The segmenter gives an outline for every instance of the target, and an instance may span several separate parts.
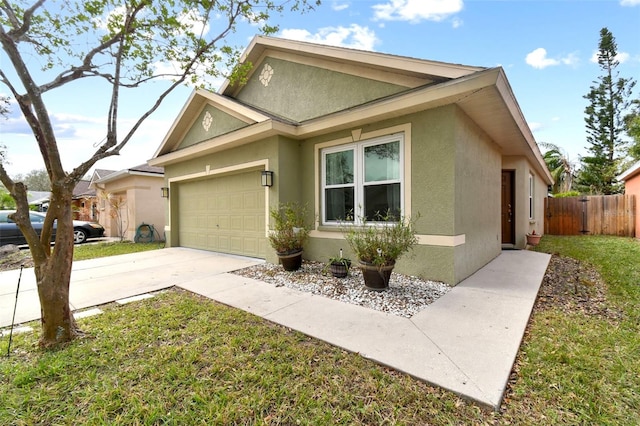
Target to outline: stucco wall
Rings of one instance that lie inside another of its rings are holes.
[[[193,125],[189,130],[185,136],[179,147],[181,149],[229,132],[247,126],[246,123],[222,111],[207,105],[196,118]],[[203,126],[203,122],[207,113],[209,114],[208,129]]]
[[[546,184],[543,180],[535,171],[524,157],[503,157],[502,162],[502,170],[515,170],[515,210],[514,214],[515,220],[515,247],[520,248],[524,248],[526,244],[526,234],[534,230],[539,234],[544,233],[544,199],[547,195],[548,189]],[[529,216],[529,175],[534,175],[534,211],[532,219]]]
[[[410,194],[411,206],[410,216],[421,215],[416,225],[417,233],[428,238],[444,237],[447,242],[440,244],[425,243],[416,246],[412,253],[400,259],[396,267],[396,271],[455,284],[499,254],[500,246],[495,242],[500,223],[500,156],[495,146],[465,115],[454,106],[448,106],[359,127],[363,134],[374,133],[378,130],[407,125],[410,130],[404,141],[412,147],[404,159],[412,169]],[[315,198],[316,172],[320,165],[321,157],[316,155],[315,146],[332,140],[349,139],[351,132],[346,131],[323,136],[306,141],[302,146],[302,162],[306,165],[318,161],[317,168],[305,167],[302,171],[302,200],[319,208],[319,201]],[[353,258],[339,230],[331,230],[321,226],[322,235],[311,239],[305,251],[307,257],[323,261],[337,254],[340,247]],[[469,241],[457,246],[449,242],[468,232]],[[461,209],[454,213],[455,203],[460,203]],[[456,174],[456,167],[467,169]]]
[[[638,174],[625,181],[625,194],[635,195],[636,216],[635,217],[635,237],[640,239],[640,174]]]
[[[274,185],[268,192],[268,205],[273,209],[279,202],[300,201],[312,208],[307,220],[311,223],[318,219],[320,212],[319,192],[321,159],[320,148],[333,143],[350,143],[358,135],[379,135],[393,133],[403,128],[405,132],[405,165],[411,169],[410,188],[405,196],[409,211],[403,212],[413,217],[421,215],[415,227],[422,240],[410,255],[400,258],[395,271],[456,285],[500,253],[501,169],[516,169],[517,204],[522,208],[526,205],[529,165],[524,158],[502,158],[499,150],[487,135],[456,106],[446,106],[299,141],[277,136],[165,167],[166,180],[171,182],[171,198],[166,208],[171,212],[171,228],[168,234],[168,245],[177,245],[177,215],[178,183],[186,177],[204,178],[207,173],[264,159],[275,175]],[[341,248],[355,260],[338,228],[317,225],[305,249],[304,258],[325,262]],[[518,210],[517,229],[518,242],[524,247],[524,236],[531,226],[542,228],[542,222],[530,224],[524,210]],[[543,221],[543,205],[541,197],[536,203],[536,220]],[[546,194],[546,186],[538,178],[536,194]],[[270,262],[278,262],[275,253],[269,248],[265,259]]]
[[[237,96],[240,102],[266,110],[273,114],[297,121],[302,121],[344,109],[399,92],[407,89],[404,87],[329,70],[319,67],[301,64],[271,57],[267,57],[261,66],[253,75]],[[265,64],[272,68],[272,74],[265,85],[260,79],[263,74]]]
[[[133,241],[137,227],[143,223],[154,225],[158,233],[157,237],[163,238],[163,232],[165,225],[164,200],[161,196],[161,188],[164,183],[162,176],[130,175],[105,184],[103,190],[117,198],[121,197],[124,201],[121,209],[124,234],[124,239]],[[112,216],[112,208],[109,203],[100,201],[100,222],[105,228],[105,235],[112,237],[119,237],[118,220]]]
[[[456,207],[455,224],[455,235],[464,235],[465,243],[455,247],[455,281],[458,282],[475,272],[479,266],[485,265],[501,252],[501,224],[500,220],[501,192],[501,155],[498,148],[488,136],[461,110],[457,108],[456,113],[455,140],[456,148],[455,203]]]

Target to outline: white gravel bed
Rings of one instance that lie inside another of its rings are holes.
[[[323,271],[325,264],[317,262],[311,262],[303,261],[302,267],[299,271],[289,272],[285,271],[282,266],[268,263],[249,267],[232,272],[235,274],[273,284],[278,287],[283,286],[293,289],[312,293],[344,302],[353,304],[395,315],[409,318],[420,311],[450,290],[449,286],[440,282],[426,281],[416,277],[399,274],[392,272],[388,290],[380,292],[366,289],[360,269],[356,265],[349,270],[349,276],[345,278],[335,278],[327,271]]]

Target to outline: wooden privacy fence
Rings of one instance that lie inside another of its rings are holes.
[[[545,198],[545,233],[553,235],[602,235],[635,236],[635,218],[636,212],[634,195],[603,195],[601,196],[589,196],[558,198]]]

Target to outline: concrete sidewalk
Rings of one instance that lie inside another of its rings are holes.
[[[162,250],[75,263],[72,277],[71,298],[74,309],[78,309],[176,285],[228,305],[241,309],[356,353],[430,383],[447,389],[495,409],[499,406],[550,256],[530,251],[503,251],[500,256],[419,313],[408,319],[254,280],[228,273],[233,270],[259,263],[259,260],[181,248],[172,248]],[[0,327],[9,324],[15,296],[16,271],[0,273]],[[25,300],[21,290],[18,312],[27,311],[17,323],[39,318],[39,306],[34,284],[27,284]]]

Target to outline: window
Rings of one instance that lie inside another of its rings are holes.
[[[388,213],[399,218],[403,206],[402,187],[403,153],[403,135],[393,135],[358,143],[329,148],[322,151],[322,224],[334,224],[340,221],[353,221],[355,216],[364,216],[367,220],[375,221]]]
[[[534,217],[534,187],[535,189],[534,176],[531,174],[529,174],[529,192],[528,196],[529,200],[529,219],[533,219]]]

